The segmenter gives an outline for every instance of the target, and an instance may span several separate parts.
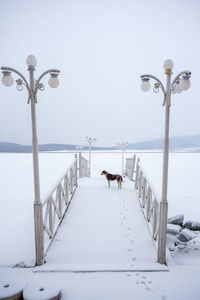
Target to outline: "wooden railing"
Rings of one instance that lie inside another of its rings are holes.
[[[89,164],[88,160],[83,157],[80,151],[79,156],[79,178],[85,177],[89,177],[90,172],[89,168]]]
[[[133,180],[134,175],[135,171],[135,165],[136,159],[136,155],[134,155],[133,158],[126,158],[125,169],[125,175],[129,177],[131,181],[132,180]]]
[[[60,225],[69,205],[72,198],[75,190],[77,186],[77,155],[75,155],[75,159],[72,164],[58,182],[54,187],[49,193],[45,199],[43,203],[43,213],[44,235],[44,249],[45,255]]]
[[[157,241],[159,226],[159,207],[160,197],[151,183],[140,163],[140,159],[138,159],[136,169],[135,189],[138,190],[139,201],[145,217],[148,222],[149,228],[153,239]]]

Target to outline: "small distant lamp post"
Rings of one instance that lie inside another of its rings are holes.
[[[163,164],[162,187],[162,196],[160,204],[160,215],[159,226],[158,249],[158,262],[162,264],[166,264],[166,232],[168,213],[167,187],[168,185],[168,168],[169,146],[169,123],[171,100],[171,93],[175,94],[176,93],[180,93],[184,90],[188,90],[191,84],[190,82],[191,72],[189,71],[183,71],[178,74],[171,83],[171,78],[173,66],[173,61],[169,59],[164,62],[164,68],[166,76],[166,89],[158,78],[152,75],[146,74],[141,76],[142,83],[141,84],[141,89],[145,92],[150,91],[150,85],[149,81],[151,77],[153,79],[157,82],[154,83],[153,92],[158,93],[160,87],[164,95],[164,99],[163,106],[165,106],[165,130],[164,143]]]
[[[36,114],[35,105],[37,102],[37,95],[38,89],[42,91],[45,87],[41,80],[45,75],[49,73],[50,77],[48,82],[51,88],[55,88],[60,84],[57,77],[60,71],[56,69],[52,69],[48,70],[41,74],[37,81],[34,76],[35,67],[37,63],[36,57],[30,54],[27,58],[26,62],[28,66],[29,76],[29,84],[26,79],[20,72],[15,69],[8,67],[1,67],[2,73],[3,73],[2,82],[6,87],[11,87],[14,81],[11,75],[12,72],[17,74],[20,78],[16,80],[17,86],[17,91],[22,91],[24,86],[25,86],[28,92],[28,104],[31,103],[31,109],[32,131],[32,144],[33,162],[34,184],[34,192],[35,196],[34,205],[34,215],[35,237],[36,263],[39,266],[43,264],[44,260],[44,252],[43,229],[43,224],[42,205],[40,195],[39,169],[38,150],[37,136],[36,121]]]
[[[117,147],[118,145],[121,149],[122,153],[122,176],[124,176],[124,154],[126,150],[127,145],[128,147],[128,142],[120,142],[122,143],[117,143]]]
[[[98,140],[96,138],[88,137],[86,137],[86,139],[89,144],[89,178],[91,175],[91,153],[92,143],[96,142]]]

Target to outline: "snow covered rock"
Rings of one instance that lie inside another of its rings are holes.
[[[25,288],[23,292],[23,299],[26,300],[55,300],[60,299],[61,294],[61,290],[59,285],[54,281],[52,282],[51,280],[47,281],[44,281],[44,280],[40,282],[30,282]]]
[[[22,299],[22,294],[24,286],[24,285],[21,284],[17,282],[11,282],[8,280],[6,281],[0,282],[0,299],[1,299],[7,300],[5,299],[14,300]]]
[[[173,224],[178,225],[182,227],[184,218],[184,215],[176,215],[178,216],[173,216],[175,217],[168,218],[168,222],[169,224]]]
[[[168,233],[166,238],[167,246],[170,251],[174,251],[176,246],[180,243],[181,243],[177,238],[177,236],[173,234]]]
[[[179,234],[182,229],[182,227],[178,225],[172,224],[167,224],[167,233],[175,235]]]
[[[181,242],[187,242],[194,238],[195,237],[194,233],[189,230],[189,229],[186,228],[182,230],[177,237]]]
[[[200,222],[195,222],[190,220],[186,222],[185,222],[183,226],[183,228],[186,228],[190,230],[196,231],[200,231]]]

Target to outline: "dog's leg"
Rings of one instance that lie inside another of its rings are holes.
[[[119,180],[118,185],[121,190],[121,180]]]
[[[108,188],[110,188],[110,181],[108,179]]]

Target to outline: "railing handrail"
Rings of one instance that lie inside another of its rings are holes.
[[[142,166],[140,161],[137,162],[137,163],[142,171],[143,174],[145,178],[148,183],[149,187],[150,185],[151,190],[153,193],[157,201],[159,201],[160,198],[161,200],[161,197],[157,191],[155,187],[152,183],[147,174],[146,171],[143,166]]]
[[[146,172],[142,166],[141,167],[140,159],[138,158],[136,171],[136,175],[135,188],[138,192],[139,202],[143,212],[144,216],[147,221],[148,226],[153,239],[156,240],[158,235],[160,216],[159,201],[161,198],[157,192],[154,186],[149,178],[146,174]],[[157,249],[157,244],[155,243],[156,251]]]
[[[55,191],[62,181],[66,176],[76,161],[76,160],[75,158],[69,167],[68,168],[66,172],[65,170],[65,172],[57,181],[57,182],[54,186],[46,195],[43,199],[44,199],[46,200],[42,201],[42,206],[44,206],[48,200]]]
[[[131,157],[127,158],[126,157],[125,170],[125,175],[126,175],[131,179],[129,180],[133,180],[134,182],[133,176],[134,178],[134,173],[136,173],[135,170],[136,156],[134,153],[134,156],[130,158]]]
[[[89,175],[89,161],[84,157],[83,157],[81,152],[79,152],[79,178],[86,177],[90,176]]]
[[[52,189],[48,192],[46,197],[42,204],[43,212],[44,239],[45,241],[44,245],[45,249],[45,256],[53,240],[62,221],[69,206],[75,191],[78,184],[77,179],[77,155],[75,155],[75,158],[65,172],[56,183]]]

